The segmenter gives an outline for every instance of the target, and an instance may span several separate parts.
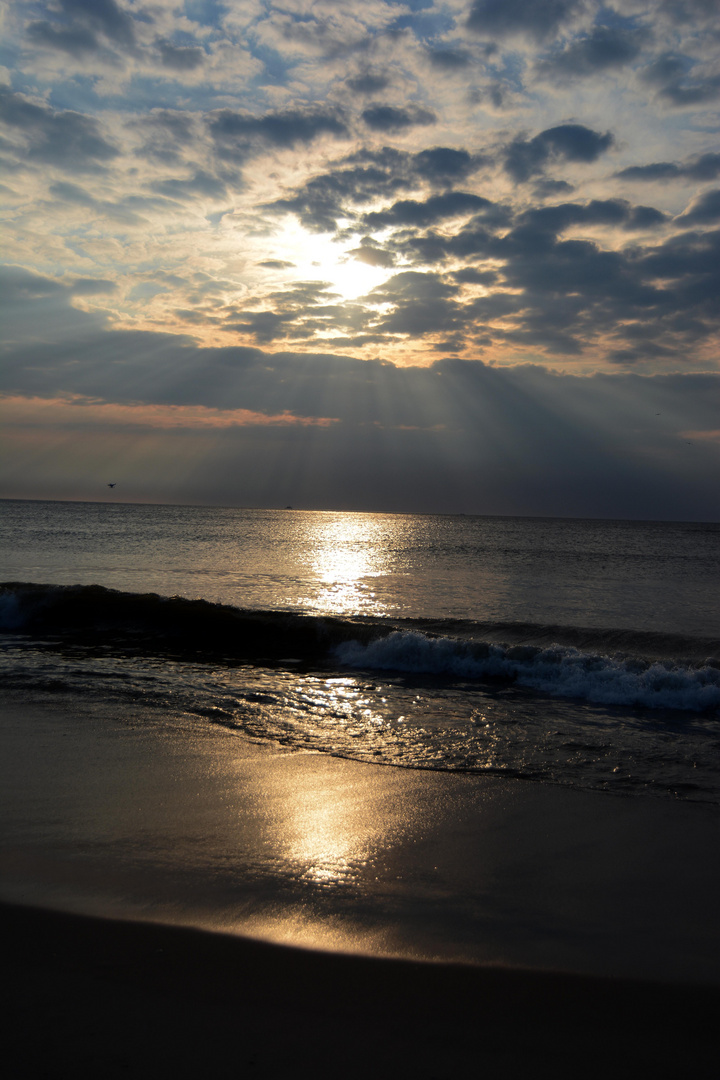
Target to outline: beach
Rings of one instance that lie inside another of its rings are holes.
[[[284,1076],[309,1060],[316,1074],[454,1076],[475,1067],[514,1077],[541,1066],[566,1075],[712,1075],[716,1066],[720,955],[717,817],[714,808],[580,792],[519,781],[382,767],[259,744],[227,730],[193,740],[178,716],[167,740],[167,719],[107,714],[93,723],[64,704],[9,708],[4,719],[3,786],[6,824],[2,853],[5,1014],[12,1044],[22,1049],[24,1075],[189,1076],[205,1070],[218,1075]],[[20,737],[32,721],[34,741]]]
[[[417,963],[285,948],[239,937],[143,923],[99,919],[2,905],[4,972],[3,986],[4,1048],[9,1061],[16,1055],[13,1077],[187,1077],[200,1075],[280,1078],[310,1069],[315,1076],[448,1078],[486,1070],[494,1077],[518,1077],[542,1071],[558,1076],[716,1076],[719,988],[562,975],[501,967]]]
[[[87,712],[87,703],[7,707],[3,720],[2,805],[2,899],[106,916],[134,918],[244,934],[288,945],[413,959],[507,965],[596,975],[716,983],[720,974],[718,819],[715,807],[666,800],[622,798],[509,779],[383,767],[261,743],[222,728],[198,731],[195,717],[156,715],[150,710]]]

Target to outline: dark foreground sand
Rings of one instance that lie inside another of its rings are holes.
[[[433,964],[306,951],[192,929],[99,919],[10,905],[0,906],[4,974],[2,979],[3,1053],[12,1077],[287,1077],[294,1076],[451,1078],[474,1075],[498,1078],[548,1075],[582,1077],[713,1077],[717,1076],[720,988],[660,984],[464,965]]]
[[[105,712],[65,699],[46,707],[7,702],[0,723],[0,931],[2,938],[3,1051],[11,1079],[81,1077],[347,1077],[537,1077],[717,1077],[720,1046],[720,879],[718,809],[655,799],[623,799],[499,779],[392,769],[256,744],[223,729],[200,728],[196,718]]]

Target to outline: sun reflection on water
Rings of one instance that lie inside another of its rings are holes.
[[[377,599],[373,580],[391,572],[391,561],[387,540],[387,524],[384,518],[360,514],[343,514],[321,519],[309,526],[307,539],[311,552],[311,565],[319,583],[317,598],[319,604],[342,615],[361,611],[381,614],[384,609]]]

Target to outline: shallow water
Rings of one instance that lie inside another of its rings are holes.
[[[209,727],[218,725],[288,746],[403,767],[492,773],[584,789],[720,803],[720,525],[347,514],[173,507],[5,502],[0,543],[6,580],[45,582],[46,586],[6,585],[0,593],[0,619],[5,630],[0,658],[6,688],[39,700],[67,694],[163,709],[190,712]],[[169,601],[147,592],[187,598]]]

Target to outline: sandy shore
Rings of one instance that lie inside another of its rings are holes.
[[[547,1074],[578,1077],[715,1077],[717,1065],[720,989],[551,974],[501,968],[424,963],[313,952],[183,928],[91,918],[2,904],[4,1056],[20,1063],[12,1078],[84,1076],[121,1077],[289,1077],[308,1067],[314,1076],[453,1078],[485,1071],[494,1078]]]
[[[67,700],[50,706],[20,704],[3,712],[0,769],[0,916],[3,956],[3,1019],[22,1064],[15,1077],[288,1077],[306,1064],[316,1076],[456,1078],[483,1068],[495,1079],[552,1070],[556,1076],[716,1076],[720,995],[718,809],[655,799],[624,799],[508,780],[386,768],[309,753],[292,753],[178,716],[86,712]]]
[[[0,756],[0,900],[80,912],[171,923],[239,933],[280,943],[352,952],[720,985],[720,816],[716,808],[656,799],[620,798],[500,778],[387,768],[310,753],[288,753],[193,719],[154,713],[88,713],[64,700],[47,708],[6,708],[0,721],[3,752]]]

